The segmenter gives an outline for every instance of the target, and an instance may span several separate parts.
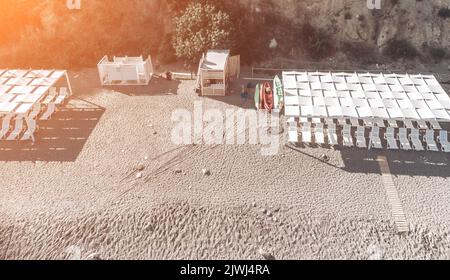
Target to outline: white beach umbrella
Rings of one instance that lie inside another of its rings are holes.
[[[366,107],[362,108],[357,108],[357,111],[361,119],[362,118],[373,118],[374,116],[374,114],[371,108],[369,107]]]
[[[435,115],[436,119],[441,120],[450,121],[450,115],[446,110],[442,109],[437,109],[439,110],[432,110],[433,114]]]
[[[344,116],[350,118],[359,118],[359,116],[357,110],[353,107],[341,107],[343,115]]]
[[[331,117],[340,117],[344,116],[342,108],[339,106],[327,106],[328,114]]]
[[[413,119],[417,120],[421,119],[419,115],[415,109],[413,108],[407,108],[401,107],[401,110],[403,115],[405,119]]]
[[[394,108],[389,108],[387,109],[391,119],[404,119],[405,117],[401,109],[397,107],[392,107]]]

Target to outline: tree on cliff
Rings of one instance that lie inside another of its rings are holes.
[[[233,36],[233,25],[229,15],[218,9],[213,5],[209,3],[204,4],[196,2],[189,4],[182,14],[175,19],[175,31],[173,35],[173,45],[177,57],[184,60],[185,63],[190,69],[197,64],[202,54],[209,49],[231,49],[234,43]]]

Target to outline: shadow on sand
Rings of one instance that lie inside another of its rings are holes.
[[[114,90],[112,91],[130,96],[147,96],[168,95],[177,95],[178,90],[181,83],[179,80],[168,80],[164,78],[157,76],[153,76],[148,86],[104,86],[105,89]]]
[[[61,109],[55,114],[51,120],[38,122],[39,129],[35,135],[36,143],[16,141],[12,142],[0,141],[0,161],[7,162],[15,161],[16,162],[22,162],[29,161],[34,162],[38,161],[51,162],[73,162],[77,159],[89,137],[104,113],[105,109],[88,102],[83,101],[84,107],[76,106]],[[79,104],[81,100],[77,100]]]
[[[368,150],[362,149],[341,147],[336,149],[340,152],[344,163],[344,167],[336,166],[322,160],[322,159],[309,154],[303,150],[302,145],[298,146],[286,145],[290,149],[310,157],[313,159],[323,162],[331,167],[338,168],[351,173],[374,174],[381,174],[378,160],[379,156],[384,156],[387,158],[392,175],[398,175],[420,176],[433,177],[441,177],[446,178],[450,177],[450,155],[442,152],[427,152],[379,150]]]

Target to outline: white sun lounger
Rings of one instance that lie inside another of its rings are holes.
[[[42,103],[43,104],[48,105],[48,104],[53,102],[55,100],[57,93],[55,88],[51,88],[48,95],[47,96]]]
[[[342,132],[343,142],[344,146],[349,147],[353,147],[354,145],[353,138],[351,134],[351,126],[347,125],[344,125]]]
[[[425,122],[427,121],[419,120],[417,122],[419,129],[428,130],[429,128],[427,123]]]
[[[354,127],[358,127],[360,126],[359,121],[358,119],[352,118],[351,117],[350,122],[353,128]]]
[[[335,125],[334,120],[329,118],[326,118],[325,120],[325,124],[329,126],[328,127],[331,125]]]
[[[450,151],[450,144],[448,140],[448,131],[442,130],[441,130],[438,137],[438,141],[441,145],[443,151],[447,153],[449,153]]]
[[[343,126],[347,125],[347,120],[343,118],[337,118],[337,122],[339,126]]]
[[[398,128],[398,124],[396,120],[390,119],[389,118],[388,123],[389,127],[396,128]]]
[[[429,121],[431,128],[435,130],[442,130],[442,128],[438,121],[432,120],[430,121]]]
[[[308,144],[312,143],[311,123],[304,123],[302,126],[301,132],[302,136],[302,142]]]
[[[8,141],[12,141],[18,139],[18,138],[21,133],[23,129],[23,118],[21,117],[17,118],[16,119],[15,126],[13,131],[10,134],[7,139]]]
[[[35,143],[35,139],[34,134],[35,133],[37,128],[36,125],[36,121],[37,120],[28,118],[26,121],[27,123],[27,129],[21,139],[21,140],[25,141],[27,140],[31,140]]]
[[[356,140],[356,144],[358,148],[367,148],[367,141],[365,135],[365,127],[360,126],[359,125],[357,129]]]
[[[28,114],[28,118],[32,119],[36,119],[40,113],[40,111],[41,107],[39,103],[37,103],[33,108],[32,112],[30,112],[29,116]]]
[[[62,87],[59,94],[56,98],[54,102],[56,105],[60,105],[64,103],[66,99],[69,95],[67,88],[63,87]]]
[[[384,122],[384,120],[380,119],[375,119],[374,122],[375,125],[381,128],[385,128],[386,126]]]
[[[49,103],[46,111],[42,116],[40,119],[43,120],[49,120],[52,116],[55,111],[56,111],[56,107],[55,103]]]
[[[399,132],[398,139],[400,142],[400,148],[403,150],[409,151],[413,149],[412,148],[408,138],[407,129],[405,128],[400,128]]]
[[[383,148],[379,134],[380,130],[379,127],[372,127],[370,134],[370,138],[369,147],[372,148],[381,149]]]
[[[323,124],[316,124],[315,129],[315,139],[316,143],[320,145],[324,145],[325,144],[325,140]]]
[[[327,129],[327,133],[328,141],[329,145],[334,146],[338,145],[338,138],[336,130],[336,126],[333,122],[333,124],[329,124]]]
[[[412,143],[413,149],[417,151],[423,151],[424,149],[422,141],[420,139],[420,135],[416,129],[413,129],[409,137],[409,139]]]
[[[2,127],[0,133],[0,139],[3,139],[9,131],[11,127],[11,126],[10,122],[12,117],[11,115],[7,115],[3,117],[2,122]]]
[[[293,143],[297,143],[298,141],[298,130],[296,126],[289,126],[288,133],[288,142]]]
[[[301,117],[300,120],[299,118],[300,123],[305,124],[305,123],[309,123],[308,118]]]
[[[322,123],[321,118],[312,118],[312,123],[315,124],[321,124]]]
[[[364,125],[367,127],[373,127],[374,125],[374,124],[373,120],[369,119],[364,119]]]
[[[394,150],[398,150],[399,148],[398,143],[397,145],[397,140],[395,136],[395,129],[390,127],[386,129],[385,138],[385,139],[387,142],[387,149]]]
[[[405,120],[403,121],[404,123],[404,127],[407,128],[411,129],[415,129],[415,127],[412,122],[411,120]]]
[[[427,146],[427,150],[430,151],[439,151],[437,144],[435,140],[434,130],[427,130],[426,133],[425,137],[425,141]]]

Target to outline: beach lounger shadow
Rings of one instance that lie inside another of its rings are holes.
[[[39,130],[35,135],[35,142],[29,141],[0,141],[0,162],[23,162],[27,161],[34,162],[38,161],[47,162],[74,162],[81,152],[85,144],[104,113],[106,109],[98,107],[96,108],[70,108],[62,109],[55,114],[50,121],[39,121]]]

